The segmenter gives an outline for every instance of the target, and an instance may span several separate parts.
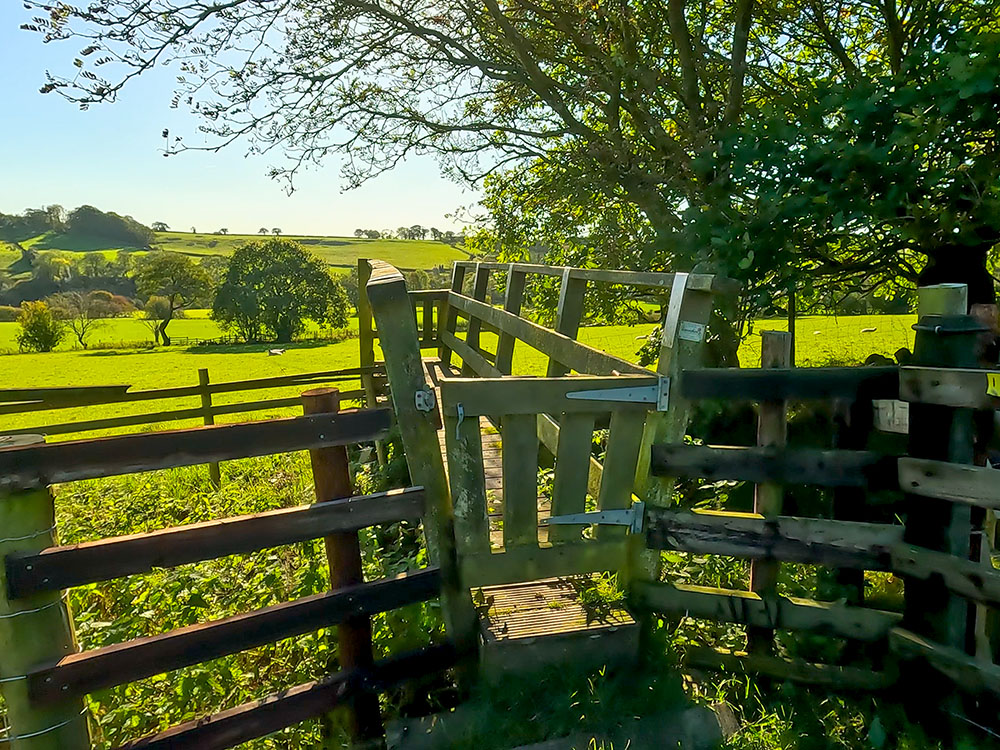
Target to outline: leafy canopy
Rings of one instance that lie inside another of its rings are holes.
[[[306,319],[342,328],[347,323],[348,299],[342,287],[333,280],[323,263],[294,241],[275,238],[269,240],[249,243],[237,249],[230,259],[226,274],[216,294],[213,306],[213,318],[246,341],[260,341],[266,337],[286,343],[303,330]]]

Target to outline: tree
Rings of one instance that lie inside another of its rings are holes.
[[[103,319],[111,315],[110,301],[98,292],[84,293],[77,290],[53,295],[46,300],[54,316],[64,322],[76,337],[78,342],[83,349],[87,349],[87,339],[93,331],[103,324]]]
[[[143,307],[141,321],[153,336],[155,346],[161,343],[161,326],[173,316],[170,302],[164,297],[155,295],[147,299]],[[164,344],[169,345],[168,339]]]
[[[229,264],[229,259],[221,255],[206,255],[201,258],[200,263],[201,268],[206,272],[210,279],[213,288],[217,288],[224,280]]]
[[[267,228],[263,227],[262,227],[258,230],[258,234],[263,235],[269,234]]]
[[[104,212],[92,206],[83,205],[70,212],[66,221],[66,229],[70,232],[113,242],[118,245],[148,249],[155,238],[152,230],[129,216],[123,216],[113,212]]]
[[[1000,19],[994,0],[908,4],[889,2],[814,0],[801,3],[628,0],[611,4],[535,2],[527,6],[487,0],[473,12],[462,0],[445,0],[416,7],[403,0],[262,4],[245,0],[219,4],[203,0],[177,5],[161,0],[109,0],[98,4],[58,4],[52,18],[30,25],[50,38],[80,37],[96,55],[80,55],[86,77],[75,68],[43,86],[84,104],[113,99],[129,79],[172,57],[185,76],[177,97],[205,119],[204,129],[222,145],[244,136],[252,149],[284,148],[291,161],[273,172],[291,178],[299,167],[332,154],[347,155],[347,185],[357,185],[415,152],[435,150],[450,174],[472,183],[513,166],[522,186],[552,197],[554,212],[572,203],[580,212],[553,216],[550,224],[575,254],[588,245],[589,215],[606,216],[618,205],[638,211],[648,238],[629,267],[739,273],[741,263],[763,278],[777,277],[756,258],[735,257],[727,244],[704,244],[698,214],[724,211],[736,228],[753,219],[758,202],[739,193],[732,154],[723,145],[733,130],[772,117],[796,122],[797,95],[824,81],[860,91],[887,76],[908,77],[919,48],[933,49],[955,29],[993,34]],[[256,35],[280,52],[259,60],[244,41]],[[772,299],[776,290],[755,286],[742,311],[750,316],[759,296]],[[98,60],[124,60],[122,77],[108,80]],[[962,166],[951,164],[950,182],[963,183]],[[810,248],[804,248],[795,264],[808,270]],[[591,243],[590,256],[603,264],[598,243]],[[29,0],[30,7],[49,8],[52,0]]]
[[[282,234],[282,229],[277,227],[271,229],[271,233],[275,236],[278,236]]]
[[[68,280],[73,274],[73,264],[69,257],[61,253],[50,251],[42,251],[35,254],[32,261],[32,274],[34,278],[45,281],[56,282]]]
[[[442,237],[442,232],[435,227],[431,227],[430,232],[432,240],[436,241],[440,241]]]
[[[218,233],[223,235],[227,235],[229,232],[228,228],[219,228]]]
[[[165,223],[161,221],[152,222],[151,226],[152,230],[156,232],[165,232],[169,231],[169,226]]]
[[[148,254],[137,262],[134,274],[138,293],[148,300],[151,296],[159,296],[167,299],[168,307],[166,315],[161,318],[157,328],[159,336],[165,346],[171,345],[166,329],[177,311],[208,295],[211,288],[211,280],[206,271],[186,256],[176,253],[161,251],[155,251]]]
[[[51,351],[61,342],[65,335],[65,328],[62,322],[58,320],[49,307],[44,301],[24,301],[21,306],[17,321],[20,327],[17,338],[20,351],[28,351],[47,352]]]
[[[365,230],[359,228],[354,230],[354,236],[357,238],[361,238],[365,236]]]
[[[426,237],[427,231],[423,226],[419,225],[414,225],[409,228],[409,235],[410,239],[423,239]]]
[[[83,255],[78,264],[79,270],[81,274],[92,278],[97,278],[109,275],[111,268],[111,263],[103,253],[99,252],[88,252]]]
[[[260,341],[266,336],[280,342],[288,342],[302,330],[305,319],[341,327],[346,325],[348,301],[345,291],[334,282],[324,264],[294,241],[275,239],[252,243],[239,247],[232,256],[226,277],[217,292],[213,306],[213,318],[246,341]]]
[[[193,225],[190,229],[190,232],[193,234],[197,234],[196,229]]]

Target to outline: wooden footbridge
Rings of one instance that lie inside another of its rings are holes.
[[[639,631],[656,617],[678,615],[739,624],[747,628],[747,651],[690,650],[688,664],[739,670],[838,689],[891,690],[920,716],[946,712],[972,715],[1000,695],[1000,667],[995,662],[1000,576],[991,563],[994,509],[1000,508],[1000,483],[982,463],[982,415],[998,407],[1000,380],[976,359],[978,327],[967,315],[963,289],[936,287],[921,290],[921,315],[912,367],[790,369],[785,335],[767,336],[761,369],[701,369],[707,326],[716,295],[732,291],[712,276],[485,263],[456,263],[450,290],[409,291],[396,268],[367,260],[361,264],[361,369],[367,409],[340,412],[334,391],[304,393],[302,417],[54,443],[24,435],[8,438],[0,454],[0,679],[9,718],[8,742],[13,749],[90,748],[84,695],[336,624],[339,672],[123,745],[129,748],[228,748],[342,707],[355,745],[378,747],[384,735],[378,693],[451,669],[459,685],[569,659],[635,663]],[[107,647],[78,652],[64,589],[149,571],[323,537],[326,541],[332,591]],[[51,484],[296,450],[311,451],[316,504],[74,545],[56,540]],[[589,285],[622,284],[669,296],[655,369],[646,369],[577,341]],[[421,520],[431,565],[396,578],[363,580],[358,530],[400,520]],[[372,655],[371,616],[431,598],[440,600],[447,640],[379,662]],[[401,436],[413,486],[382,495],[354,496],[344,445],[383,441],[394,422]],[[690,405],[701,398],[751,402],[758,406],[756,446],[726,447],[684,444]],[[686,586],[665,579],[662,550],[750,559],[748,591]],[[756,485],[754,513],[687,511],[670,504],[676,477],[745,481]],[[820,451],[787,445],[787,403],[831,400],[846,417],[834,448]],[[786,597],[778,587],[779,566],[803,563],[836,568],[855,593],[835,602]],[[822,664],[790,658],[774,647],[776,630],[798,630],[873,646]],[[783,516],[785,484],[829,486],[834,495],[833,518]],[[534,277],[559,278],[559,304],[554,328],[538,325],[523,314]],[[864,571],[889,571],[905,581],[903,605],[892,612],[866,603]],[[582,598],[594,573],[615,572],[628,603],[591,611]],[[909,403],[909,431],[875,447],[877,412]],[[546,377],[525,377],[513,368],[518,348],[531,347],[548,357]],[[873,491],[895,493],[900,523],[873,519],[867,500]],[[490,277],[503,275],[505,294],[500,307],[487,302]],[[539,483],[539,466],[552,467],[552,482]],[[882,653],[877,663],[856,657]]]

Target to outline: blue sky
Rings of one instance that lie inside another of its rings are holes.
[[[17,28],[31,15],[16,0],[0,0],[0,70],[5,71],[0,87],[0,212],[15,213],[26,208],[56,203],[70,209],[82,204],[132,215],[142,222],[165,221],[172,229],[210,231],[226,226],[232,233],[254,232],[261,226],[279,226],[288,234],[350,235],[356,227],[382,229],[418,224],[452,230],[460,227],[444,215],[476,202],[477,194],[442,178],[433,158],[416,158],[356,190],[342,192],[338,161],[332,159],[297,178],[295,194],[288,196],[281,184],[265,176],[275,157],[246,157],[245,147],[237,143],[219,153],[188,152],[166,158],[161,154],[163,127],[184,135],[187,144],[197,143],[196,118],[168,107],[174,75],[163,68],[134,81],[116,103],[84,111],[54,94],[38,94],[46,70],[65,72],[81,44],[74,41],[44,46],[40,36]]]

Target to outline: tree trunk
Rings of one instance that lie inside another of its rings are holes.
[[[170,346],[170,339],[166,331],[166,327],[170,321],[168,320],[163,320],[157,328],[157,332],[158,332],[164,346]]]

